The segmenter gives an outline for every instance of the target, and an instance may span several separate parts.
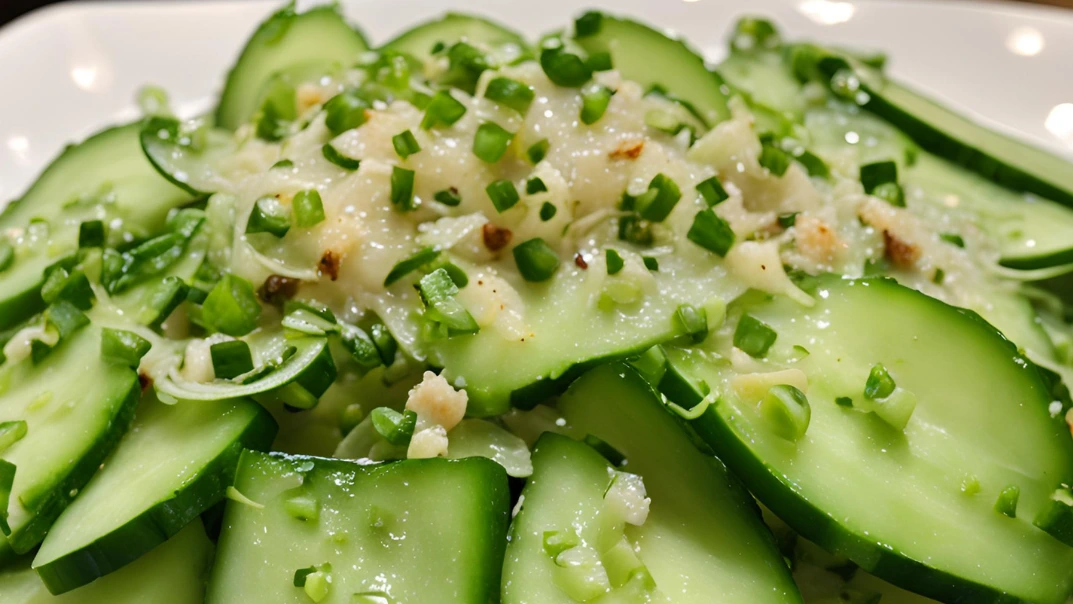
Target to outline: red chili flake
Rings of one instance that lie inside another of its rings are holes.
[[[490,223],[485,223],[482,227],[482,234],[484,243],[487,248],[492,251],[497,251],[503,248],[509,244],[513,235],[510,230],[496,226]]]
[[[580,252],[575,255],[574,260],[576,266],[584,270],[588,268],[588,264]]]
[[[319,262],[319,269],[322,275],[327,275],[331,281],[336,281],[339,274],[341,259],[331,250],[324,251],[324,253]]]

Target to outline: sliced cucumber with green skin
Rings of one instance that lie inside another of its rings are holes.
[[[519,33],[500,24],[481,17],[453,12],[448,12],[443,17],[415,26],[383,45],[382,50],[406,53],[422,61],[428,61],[432,56],[433,47],[439,42],[449,46],[457,42],[467,42],[478,46],[491,52],[494,58],[505,65],[530,54],[529,42]]]
[[[164,178],[193,195],[204,196],[217,192],[228,190],[228,182],[219,174],[216,164],[220,159],[234,154],[236,145],[232,133],[211,127],[202,120],[195,120],[184,123],[172,118],[152,117],[146,120],[140,132],[140,141],[143,152],[151,164]]]
[[[232,484],[242,449],[267,450],[276,435],[277,424],[263,407],[247,399],[220,401],[210,405],[182,401],[168,406],[149,396],[142,403],[130,432],[100,470],[53,525],[34,559],[33,567],[54,595],[70,591],[126,566],[176,534],[208,508],[224,498],[226,488]]]
[[[212,562],[213,548],[200,519],[195,519],[176,535],[138,560],[118,571],[79,589],[57,596],[52,595],[38,576],[29,566],[29,558],[15,567],[0,572],[0,596],[5,604],[143,604],[150,602],[157,604],[202,604],[208,572]]]
[[[0,371],[0,380],[5,386],[0,398],[0,421],[26,421],[28,428],[26,435],[3,453],[2,458],[17,466],[9,513],[11,532],[6,538],[14,551],[24,554],[41,542],[54,521],[89,480],[113,449],[129,425],[141,392],[138,375],[131,369],[101,359],[101,333],[98,327],[91,325],[82,329],[35,366],[28,358],[18,363],[6,363]]]
[[[778,436],[773,423],[731,385],[730,364],[697,352],[667,351],[670,364],[695,384],[705,382],[719,397],[692,424],[704,439],[765,505],[803,536],[888,581],[943,601],[1062,603],[1073,589],[1073,549],[1034,526],[1057,487],[1073,480],[1073,440],[1061,415],[1048,412],[1054,397],[1049,380],[993,328],[971,312],[960,310],[887,280],[843,280],[822,277],[814,290],[817,305],[808,310],[783,299],[749,305],[748,312],[778,332],[770,358],[793,358],[793,346],[804,346],[811,354],[789,365],[807,374],[811,418],[802,437],[794,443]],[[877,364],[886,369],[898,388],[892,397],[868,402],[863,392]],[[1011,484],[1021,488],[1015,520],[993,509],[999,493]],[[904,430],[895,427],[907,414],[896,415],[914,397]],[[679,402],[690,406],[696,401],[680,396]]]
[[[100,200],[99,210],[110,220],[122,219],[122,229],[139,238],[160,231],[169,210],[192,201],[193,196],[161,177],[146,160],[138,141],[141,126],[138,122],[104,130],[67,149],[50,164],[21,198],[12,202],[0,215],[0,237],[23,238],[32,219],[39,219],[48,222],[48,235],[36,244],[16,244],[15,264],[0,274],[0,329],[14,325],[43,308],[40,292],[44,269],[64,255],[77,249],[79,224],[84,220],[101,218],[93,201]]]
[[[760,50],[748,52],[731,50],[730,54],[718,65],[716,70],[733,89],[746,93],[751,104],[755,103],[775,109],[785,119],[797,122],[801,120],[809,107],[800,82],[795,78],[783,59],[779,51],[768,51]]]
[[[334,5],[317,7],[303,13],[297,13],[292,2],[263,22],[247,43],[229,74],[215,114],[216,126],[229,130],[234,130],[251,119],[256,111],[265,85],[274,74],[302,64],[354,64],[369,47],[360,32],[349,24]]]
[[[506,474],[497,463],[482,458],[413,460],[365,466],[345,461],[247,452],[243,454],[234,488],[248,501],[228,501],[216,558],[205,603],[262,602],[305,604],[311,600],[304,589],[294,585],[296,571],[314,566],[330,570],[330,587],[321,604],[350,604],[357,593],[393,602],[481,604],[496,600],[509,515],[509,493]]]
[[[330,351],[328,338],[319,337],[303,337],[285,341],[296,350],[277,367],[263,376],[244,383],[240,380],[216,380],[205,383],[193,382],[181,379],[179,371],[180,355],[170,363],[163,363],[154,372],[154,384],[157,391],[180,400],[195,401],[212,401],[236,398],[276,395],[292,407],[309,408],[316,404],[316,400],[327,390],[336,377],[336,367]]]
[[[603,14],[596,32],[574,39],[587,52],[607,52],[611,54],[613,67],[626,79],[634,81],[645,87],[662,86],[672,96],[690,104],[709,127],[730,117],[727,90],[721,77],[707,67],[702,56],[680,39],[672,38],[638,22]]]
[[[800,596],[767,528],[762,523],[752,498],[719,461],[697,450],[684,426],[668,412],[646,382],[629,367],[615,363],[595,368],[577,380],[559,400],[559,409],[574,435],[593,435],[625,456],[624,471],[641,475],[652,507],[643,525],[626,527],[625,534],[660,592],[678,602],[801,602]],[[516,517],[504,569],[504,603],[573,601],[555,584],[556,564],[543,548],[543,531],[566,529],[579,523],[586,541],[600,541],[599,511],[608,481],[608,462],[589,446],[547,433],[538,442],[534,456],[535,472],[525,489],[522,510]]]

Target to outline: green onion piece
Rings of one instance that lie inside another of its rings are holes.
[[[325,599],[329,595],[330,591],[331,582],[327,573],[318,570],[318,571],[310,574],[306,577],[306,581],[303,590],[308,598],[314,602],[314,604],[318,604]]]
[[[827,179],[830,175],[830,171],[828,166],[821,158],[800,146],[791,153],[793,159],[802,165],[810,176]]]
[[[384,281],[384,286],[386,287],[391,285],[403,277],[434,260],[439,256],[440,250],[434,247],[429,246],[419,250],[410,256],[398,262],[389,272]]]
[[[434,199],[438,202],[449,207],[455,207],[459,206],[461,202],[461,198],[457,190],[458,189],[452,188],[439,191],[434,194]]]
[[[294,167],[294,162],[289,159],[282,159],[274,163],[270,168],[270,170],[275,169],[288,169]]]
[[[597,11],[590,10],[578,17],[575,21],[575,36],[578,38],[588,37],[599,33],[602,25],[603,14]]]
[[[6,534],[10,534],[10,526],[8,522],[9,513],[10,497],[14,481],[16,470],[16,466],[7,460],[0,460],[0,529]]]
[[[316,225],[325,220],[325,214],[322,199],[319,193],[316,189],[308,189],[297,192],[292,201],[292,207],[296,225],[302,228],[308,228]]]
[[[544,202],[541,207],[539,212],[539,216],[542,221],[546,222],[552,219],[556,215],[557,211],[557,207],[549,202]]]
[[[211,344],[210,350],[215,376],[220,379],[231,379],[253,370],[252,355],[248,344],[241,340],[230,340]]]
[[[642,246],[650,245],[654,240],[650,222],[643,220],[636,214],[619,217],[618,228],[618,239]]]
[[[287,300],[284,304],[283,310],[284,314],[289,314],[301,311],[307,312],[330,324],[335,325],[339,323],[333,311],[325,305],[315,300]]]
[[[571,531],[562,531],[552,530],[543,532],[542,539],[543,551],[554,560],[563,552],[578,546],[580,543],[580,539],[578,535]]]
[[[847,408],[853,408],[853,403],[852,398],[848,397],[837,397],[835,400],[836,405]]]
[[[904,192],[900,185],[896,183],[883,183],[876,186],[871,193],[874,196],[885,201],[891,205],[897,207],[906,207]]]
[[[421,128],[427,130],[439,125],[450,126],[457,122],[466,112],[466,107],[452,96],[447,90],[439,90],[430,100],[421,123]]]
[[[367,118],[366,112],[370,107],[368,102],[353,91],[345,91],[329,99],[324,106],[325,116],[325,123],[333,138],[344,132],[358,127],[364,124]]]
[[[392,137],[392,143],[397,154],[404,159],[414,154],[419,152],[421,148],[412,132],[408,129]]]
[[[0,422],[0,453],[2,453],[26,436],[28,429],[27,422],[22,420],[16,420],[14,421],[8,421]]]
[[[885,368],[882,364],[876,364],[872,368],[867,379],[864,391],[864,397],[869,400],[877,400],[889,397],[895,390],[896,384]]]
[[[897,183],[897,164],[893,161],[888,160],[862,165],[860,168],[860,180],[866,193],[872,194],[879,185],[887,183]]]
[[[532,195],[543,192],[547,192],[548,190],[543,180],[538,177],[530,177],[526,183],[526,192],[528,195]]]
[[[400,211],[405,212],[416,210],[417,206],[414,196],[414,189],[415,171],[397,166],[392,167],[390,200],[393,206]]]
[[[513,207],[521,198],[512,182],[508,180],[499,180],[489,184],[486,188],[486,192],[498,212],[501,213]]]
[[[58,266],[47,272],[48,276],[41,288],[41,298],[47,304],[51,304],[59,300],[65,300],[71,303],[80,310],[87,310],[92,307],[95,295],[88,278],[82,268],[72,268],[70,272]]]
[[[317,571],[316,567],[310,566],[312,567],[303,568],[296,570],[293,579],[293,587],[304,587],[308,576],[309,575]]]
[[[749,314],[743,314],[735,330],[733,338],[733,345],[755,358],[763,357],[777,339],[777,333],[767,324]]]
[[[176,276],[168,276],[147,290],[142,298],[137,320],[140,323],[155,329],[159,328],[162,324],[180,304],[188,299],[191,288],[180,278]]]
[[[398,344],[387,328],[383,323],[378,322],[370,325],[369,332],[371,337],[379,352],[384,365],[391,366],[395,361]]]
[[[465,42],[457,42],[447,50],[449,68],[439,79],[440,83],[447,86],[458,88],[472,95],[475,90],[477,82],[482,73],[493,66],[493,61],[480,49]]]
[[[225,274],[210,291],[202,306],[202,319],[206,328],[235,337],[246,335],[256,328],[261,309],[252,286],[249,281],[232,274]]]
[[[60,337],[61,341],[68,339],[74,333],[81,328],[89,324],[89,318],[75,306],[69,302],[64,300],[60,300],[45,310],[45,318],[47,323],[56,329]]]
[[[1010,518],[1016,518],[1016,510],[1020,493],[1019,487],[1015,485],[1009,485],[1001,491],[994,506],[996,511]]]
[[[709,206],[712,207],[726,200],[729,196],[720,182],[715,176],[713,176],[696,185],[696,189]]]
[[[553,83],[561,87],[576,88],[581,86],[590,80],[592,76],[591,70],[579,56],[565,51],[562,46],[541,49],[540,63],[544,72]]]
[[[131,331],[108,328],[104,328],[102,332],[101,349],[101,356],[106,360],[131,368],[138,368],[141,358],[151,349],[151,343],[137,334]]]
[[[264,99],[260,108],[254,118],[256,125],[255,133],[258,138],[271,142],[279,141],[288,134],[291,122],[297,118],[297,101],[296,88],[280,79],[273,79],[270,87],[264,95]]]
[[[759,164],[773,174],[779,177],[783,176],[788,169],[790,164],[790,158],[785,151],[771,144],[762,144],[761,153],[758,159]]]
[[[624,261],[620,254],[615,250],[608,247],[605,251],[605,257],[607,274],[614,275],[621,271],[624,267]]]
[[[6,240],[0,240],[0,272],[5,271],[11,267],[15,259],[15,251],[13,246]]]
[[[291,221],[288,210],[279,200],[272,196],[267,196],[259,199],[255,202],[246,226],[245,234],[268,233],[278,238],[282,238],[289,230],[291,226]]]
[[[720,256],[725,256],[735,242],[735,234],[728,223],[710,208],[701,211],[696,214],[692,225],[687,233],[687,238],[696,244]]]
[[[806,432],[811,419],[811,411],[809,402],[805,394],[795,387],[790,385],[777,385],[770,388],[765,397],[760,401],[758,409],[761,416],[777,436],[795,443],[802,438]]]
[[[586,434],[582,441],[598,452],[614,466],[620,466],[626,460],[626,456],[617,449],[602,439],[592,434]]]
[[[587,125],[592,125],[602,117],[606,111],[613,95],[613,91],[606,87],[602,86],[591,92],[585,93],[582,97],[582,107],[580,113],[580,118],[583,123]]]
[[[343,346],[350,354],[352,359],[364,370],[368,371],[383,364],[375,344],[367,332],[359,327],[348,324],[342,324],[341,337]]]
[[[769,20],[755,17],[744,17],[739,20],[734,29],[734,34],[731,40],[731,50],[742,51],[757,50],[765,48],[776,48],[780,43],[780,37],[778,31]]]
[[[644,264],[647,269],[654,272],[659,270],[659,266],[658,259],[654,257],[648,256],[643,256],[642,259]]]
[[[535,96],[533,89],[519,81],[504,77],[497,77],[488,82],[485,93],[485,97],[497,103],[513,109],[524,116],[527,112]]]
[[[347,157],[335,148],[330,142],[322,146],[322,155],[326,160],[335,165],[348,171],[354,171],[358,169],[360,165],[360,160]]]
[[[545,158],[550,146],[549,140],[545,138],[530,146],[527,150],[527,157],[533,165],[537,164]]]
[[[402,413],[388,407],[377,407],[370,414],[371,422],[377,433],[391,444],[397,446],[404,446],[408,445],[413,434],[417,417],[416,413],[408,410]]]
[[[504,155],[510,145],[514,135],[493,122],[484,122],[478,128],[475,134],[473,145],[473,153],[484,162],[495,163]]]
[[[945,282],[945,271],[941,268],[936,268],[933,275],[931,280],[934,284],[941,285]]]
[[[79,231],[79,248],[103,247],[105,240],[105,226],[102,220],[93,220],[80,223]]]
[[[590,53],[584,62],[591,72],[609,71],[613,69],[612,57],[610,53],[605,51]]]
[[[686,335],[689,335],[693,343],[699,343],[706,339],[709,331],[706,311],[702,308],[698,308],[689,304],[681,304],[676,308],[675,316],[679,323],[681,324]]]
[[[648,191],[643,195],[637,198],[637,210],[642,218],[655,222],[660,222],[666,219],[681,198],[681,192],[676,182],[660,172],[653,178],[649,185]]]
[[[953,245],[960,248],[965,248],[965,242],[961,235],[954,233],[941,233],[939,236],[940,240]]]
[[[797,216],[801,212],[789,212],[787,213],[779,214],[777,218],[777,222],[781,228],[787,229],[795,225]]]
[[[447,337],[477,333],[480,328],[472,316],[455,297],[459,290],[445,268],[438,268],[420,279],[418,289],[426,305],[426,318],[445,328]]]
[[[517,245],[512,251],[520,273],[525,280],[533,282],[540,282],[551,278],[558,269],[560,264],[559,255],[541,238],[534,238]]]
[[[466,287],[469,281],[468,276],[462,268],[451,262],[447,261],[448,262],[443,262],[436,268],[441,268],[446,271],[454,284],[460,289]]]

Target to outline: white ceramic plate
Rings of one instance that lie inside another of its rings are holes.
[[[714,62],[723,57],[727,29],[741,13],[771,16],[788,35],[889,51],[892,74],[987,123],[1073,158],[1073,78],[1069,77],[1073,48],[1073,11],[1024,5],[961,1],[927,3],[884,1],[802,0],[535,0],[342,0],[348,14],[376,44],[418,22],[453,8],[486,15],[532,35],[567,25],[583,6],[601,7],[679,32]],[[228,68],[257,23],[281,4],[273,0],[187,1],[69,3],[41,10],[0,29],[0,81],[5,85],[0,100],[0,203],[20,194],[42,167],[66,144],[109,124],[136,117],[134,95],[142,84],[153,83],[167,88],[179,113],[190,116],[211,107]]]

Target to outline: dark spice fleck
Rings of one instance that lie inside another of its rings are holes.
[[[484,243],[487,248],[492,251],[497,251],[507,246],[510,242],[513,234],[510,230],[496,226],[491,223],[485,223],[482,228],[482,234]]]
[[[338,278],[341,259],[331,250],[326,250],[321,258],[319,262],[319,269],[322,275],[327,275],[332,281],[336,281]]]
[[[574,261],[576,266],[584,270],[588,268],[588,264],[580,252],[575,255]]]
[[[266,303],[280,308],[286,301],[292,298],[296,295],[300,282],[299,280],[278,275],[270,275],[258,290],[258,295],[261,300]]]
[[[149,388],[153,385],[153,380],[148,374],[143,372],[139,372],[138,375],[139,384],[142,392],[144,393]]]

